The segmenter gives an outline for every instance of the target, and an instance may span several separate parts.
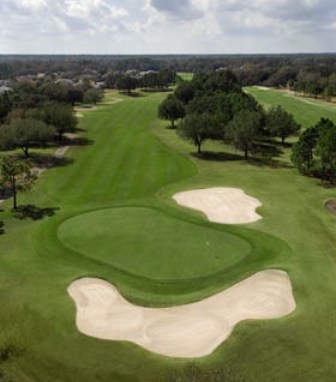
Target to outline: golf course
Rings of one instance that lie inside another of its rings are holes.
[[[195,147],[181,137],[157,116],[158,107],[168,94],[158,92],[140,93],[134,98],[110,89],[94,109],[80,109],[78,136],[85,138],[86,145],[69,147],[62,164],[43,172],[32,190],[18,195],[20,205],[32,205],[51,213],[39,220],[16,219],[11,212],[11,200],[1,204],[5,232],[0,237],[0,292],[1,296],[0,371],[15,381],[30,382],[145,382],[186,381],[183,376],[190,365],[205,372],[222,373],[230,382],[331,382],[336,380],[336,329],[336,249],[335,245],[336,217],[324,206],[327,201],[335,198],[336,190],[315,178],[300,175],[289,160],[290,146],[279,146],[280,155],[271,161],[266,158],[244,159],[240,152],[221,142],[209,140],[204,143],[203,156],[195,155]],[[324,116],[336,121],[336,106],[325,102],[292,97],[280,91],[246,88],[263,106],[282,105],[306,128]],[[176,352],[162,348],[162,343],[141,341],[131,330],[124,337],[107,327],[114,312],[102,296],[118,301],[116,325],[122,325],[125,317],[149,316],[136,326],[136,332],[152,319],[165,320],[159,314],[178,315],[181,325],[169,337],[161,324],[153,324],[145,333],[151,338],[185,344]],[[235,225],[234,210],[230,221],[221,221],[206,212],[208,207],[196,208],[194,199],[178,198],[189,191],[217,189],[223,193],[230,189],[239,194],[227,208],[245,202],[250,212]],[[232,305],[232,318],[223,336],[216,320],[203,325],[190,312],[217,314],[222,299]],[[99,313],[80,310],[91,298],[96,305],[106,330],[87,321]],[[187,345],[189,340],[197,348],[193,353]],[[255,305],[261,310],[255,314]]]

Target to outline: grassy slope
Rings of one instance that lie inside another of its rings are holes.
[[[77,332],[74,325],[74,307],[64,290],[74,278],[90,275],[117,280],[124,293],[148,304],[163,304],[169,301],[185,302],[210,292],[208,279],[204,285],[199,279],[193,287],[183,282],[158,286],[146,279],[137,279],[109,267],[95,259],[82,256],[62,246],[57,236],[57,229],[63,221],[81,212],[119,204],[153,206],[176,218],[214,228],[197,213],[176,206],[171,200],[171,194],[177,190],[216,185],[239,187],[264,202],[260,212],[265,218],[250,227],[278,237],[288,243],[292,250],[292,255],[279,243],[280,254],[265,259],[274,247],[273,236],[259,236],[254,230],[221,227],[217,229],[241,234],[251,240],[259,240],[258,245],[262,250],[262,255],[231,274],[231,282],[255,270],[272,266],[287,269],[292,277],[298,305],[297,312],[288,318],[272,321],[242,323],[234,332],[230,339],[211,356],[198,361],[200,365],[211,367],[225,366],[240,373],[248,381],[333,381],[336,377],[334,362],[336,356],[334,323],[336,319],[335,296],[335,219],[324,210],[323,202],[336,194],[333,190],[322,188],[315,180],[301,177],[291,168],[272,168],[236,160],[219,162],[203,161],[188,155],[193,148],[155,120],[156,107],[162,96],[153,94],[147,98],[131,99],[96,112],[88,112],[81,124],[95,144],[85,148],[71,150],[68,155],[76,159],[73,165],[52,170],[41,179],[37,188],[25,196],[24,201],[50,207],[55,206],[60,208],[55,217],[39,222],[18,222],[6,217],[7,234],[0,238],[1,253],[0,257],[1,327],[0,343],[11,342],[24,351],[6,366],[13,369],[17,381],[157,381],[168,368],[180,368],[186,363],[148,353],[133,345],[100,341],[88,338]],[[212,281],[215,289],[228,284],[230,278],[222,276]],[[150,123],[153,131],[166,145],[162,145],[146,131]],[[209,143],[208,148],[223,150],[223,146]]]

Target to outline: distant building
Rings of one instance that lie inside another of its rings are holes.
[[[13,91],[13,89],[7,86],[3,86],[5,85],[1,86],[0,87],[0,94],[4,94],[2,93]]]
[[[69,85],[73,86],[75,85],[74,81],[70,79],[59,79],[54,82],[57,84]]]

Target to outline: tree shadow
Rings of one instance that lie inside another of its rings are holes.
[[[2,221],[0,221],[0,235],[3,235],[5,233],[4,226],[4,222]]]
[[[215,161],[219,162],[232,161],[238,161],[244,159],[241,155],[237,154],[221,152],[213,152],[205,151],[201,153],[194,153],[196,152],[191,153],[192,156],[198,159],[208,161]]]
[[[67,138],[65,142],[67,144],[65,145],[74,146],[87,146],[92,145],[94,144],[94,140],[89,139],[85,137],[76,137],[72,138]]]
[[[55,157],[54,155],[48,154],[39,153],[35,153],[31,155],[30,159],[32,167],[33,168],[37,168],[41,170],[42,170],[55,167],[64,167],[74,163],[74,159],[66,157]]]
[[[41,220],[45,217],[49,217],[54,216],[56,212],[60,209],[56,207],[41,208],[34,205],[20,205],[14,212],[14,217],[20,220],[30,219],[35,221],[37,220]]]
[[[139,92],[134,92],[120,91],[119,93],[123,95],[128,97],[135,98],[145,97],[145,95]]]
[[[208,152],[196,153],[194,152],[190,154],[196,158],[201,160],[219,162],[224,162],[241,161],[244,163],[260,167],[283,168],[294,168],[291,164],[287,163],[277,160],[270,156],[260,157],[255,156],[251,156],[245,159],[243,155],[233,153],[217,152]]]

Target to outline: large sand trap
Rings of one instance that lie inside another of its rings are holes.
[[[211,188],[188,191],[179,193],[173,196],[174,200],[180,205],[186,207],[201,211],[206,215],[209,220],[216,223],[229,224],[241,224],[254,222],[260,220],[261,216],[256,213],[255,210],[262,205],[260,201],[245,194],[243,190],[232,188]]]
[[[77,308],[77,317],[76,321],[78,329],[86,335],[102,339],[131,341],[153,352],[172,357],[202,357],[211,353],[228,338],[235,325],[241,321],[249,319],[272,319],[285,316],[292,312],[296,307],[288,274],[278,270],[267,270],[258,273],[218,294],[193,304],[169,308],[145,308],[133,305],[125,300],[114,286],[107,282],[99,279],[84,278],[76,281],[69,287],[68,292],[74,300]]]

